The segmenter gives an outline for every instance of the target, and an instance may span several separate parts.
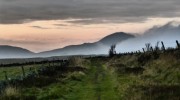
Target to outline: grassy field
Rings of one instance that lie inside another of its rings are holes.
[[[13,66],[5,67],[0,67],[0,81],[5,80],[5,76],[4,72],[7,72],[7,75],[9,79],[11,79],[22,76],[23,75],[22,66],[24,67],[25,74],[27,75],[30,71],[31,70],[32,71],[36,71],[40,68],[46,67],[49,66],[49,63],[45,63],[43,64],[39,64],[25,65]],[[55,66],[60,64],[58,63],[51,63],[50,62],[50,66],[53,66],[53,65],[54,64],[54,66]]]
[[[1,72],[0,76],[0,80],[5,80],[5,76],[4,71],[8,72],[7,73],[8,78],[14,78],[22,75],[22,70],[21,66],[16,66],[12,67],[0,67],[0,74]],[[25,72],[27,72],[28,73],[30,68],[39,68],[36,66],[37,67],[32,66],[34,67],[30,66],[24,66]]]
[[[58,63],[56,68],[52,67],[51,74],[40,75],[31,81],[25,82],[21,86],[15,87],[13,86],[7,87],[1,97],[2,100],[38,100],[180,100],[180,59],[177,53],[161,53],[157,55],[159,56],[149,53],[144,54],[135,54],[131,55],[115,56],[110,58],[106,57],[95,57],[91,58],[74,60],[68,65],[64,67],[58,67]],[[2,69],[12,73],[12,75],[17,75],[22,74],[21,68],[17,67],[13,67],[11,68],[2,68]],[[36,68],[40,68],[40,64],[32,67]],[[27,66],[25,68],[28,72],[29,66]],[[1,79],[5,78],[1,73]]]

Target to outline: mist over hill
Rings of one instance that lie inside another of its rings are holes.
[[[142,51],[142,48],[144,48],[146,43],[151,43],[153,47],[154,46],[155,46],[158,41],[163,41],[165,45],[166,49],[168,47],[175,47],[176,45],[175,40],[179,40],[180,42],[180,24],[176,22],[170,22],[162,26],[155,26],[144,32],[144,34],[136,36],[132,35],[132,33],[117,32],[107,36],[96,42],[92,43],[86,43],[78,45],[74,45],[66,46],[66,47],[53,50],[38,53],[34,53],[28,50],[18,47],[4,45],[0,46],[0,57],[1,59],[6,58],[23,58],[42,57],[60,56],[79,55],[91,55],[108,54],[109,49],[111,45],[116,44],[116,50],[118,53],[121,52],[128,52],[140,50]],[[158,45],[161,46],[161,44]]]
[[[77,55],[83,55],[100,54],[107,54],[110,46],[113,44],[117,44],[121,42],[130,38],[134,38],[134,36],[129,34],[130,33],[119,32],[115,32],[117,33],[114,33],[105,37],[102,39],[94,43],[86,43],[78,45],[73,45],[67,46],[63,48],[53,50],[49,51],[42,52],[38,53],[34,53],[30,51],[19,47],[7,46],[0,46],[0,58],[24,58],[39,57],[43,57],[60,56]]]
[[[162,26],[155,26],[144,32],[144,34],[136,37],[137,38],[132,38],[124,41],[118,44],[116,49],[118,53],[119,52],[129,52],[139,50],[143,51],[142,50],[142,48],[144,48],[146,43],[151,43],[152,46],[155,46],[158,41],[160,42],[163,41],[164,43],[166,48],[170,47],[174,47],[176,46],[176,42],[174,41],[179,40],[180,42],[180,23],[176,22],[170,22]],[[159,46],[161,47],[161,45],[159,42]]]
[[[107,54],[109,49],[111,45],[120,43],[121,42],[128,39],[133,38],[134,38],[134,36],[129,34],[130,33],[119,32],[115,32],[117,33],[114,33],[105,37],[102,39],[94,43],[86,43],[79,45],[74,45],[68,46],[63,48],[50,51],[42,52],[37,55],[41,56],[45,56],[45,57],[47,56],[64,55],[62,56],[67,55],[82,55],[99,54]]]

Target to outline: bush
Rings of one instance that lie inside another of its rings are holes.
[[[112,45],[110,48],[109,53],[109,57],[114,57],[112,56],[116,55],[116,50],[115,52],[116,45]]]

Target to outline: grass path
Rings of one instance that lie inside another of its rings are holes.
[[[83,72],[69,73],[67,77],[62,81],[56,83],[52,83],[51,85],[46,86],[42,88],[33,87],[29,88],[25,88],[21,90],[24,96],[29,98],[32,97],[36,98],[38,100],[120,100],[119,96],[117,76],[114,75],[103,62],[97,59],[92,59],[87,65],[88,70],[83,73]]]
[[[84,76],[81,82],[79,82],[75,83],[74,88],[73,86],[73,91],[68,96],[68,100],[70,99],[71,100],[119,100],[117,93],[118,93],[116,89],[116,85],[117,83],[115,78],[111,72],[105,67],[107,66],[103,66],[103,64],[97,61],[92,61],[90,67],[89,71],[88,71],[86,76]]]

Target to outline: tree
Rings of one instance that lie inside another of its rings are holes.
[[[112,56],[116,55],[116,50],[115,52],[116,45],[111,45],[109,52],[109,57],[114,57]]]

